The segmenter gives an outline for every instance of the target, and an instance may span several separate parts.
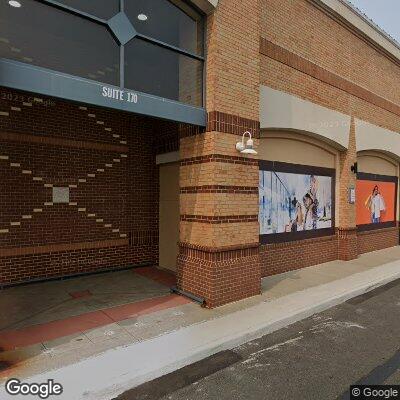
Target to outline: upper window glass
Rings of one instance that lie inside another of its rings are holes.
[[[119,12],[119,0],[56,0],[60,3],[103,19],[109,19]]]
[[[202,89],[203,63],[196,59],[180,54],[179,53],[134,37],[125,47],[125,86],[131,89],[174,100],[196,106],[202,106]]]
[[[201,15],[186,3],[180,0],[125,0],[125,11],[133,25],[139,33],[169,44],[195,54],[203,55],[203,20]]]
[[[0,2],[0,57],[11,59],[22,62],[114,85],[119,85],[119,47],[105,27],[87,20],[81,17],[68,13],[33,0],[20,0],[21,8],[10,7],[6,1]]]

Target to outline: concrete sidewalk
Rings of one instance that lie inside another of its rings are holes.
[[[109,399],[128,388],[181,367],[224,349],[230,348],[282,327],[396,279],[400,278],[400,247],[362,255],[359,259],[349,262],[333,262],[263,279],[263,295],[212,310],[205,310],[194,304],[188,304],[135,319],[136,328],[129,319],[125,322],[138,337],[137,341],[102,342],[92,346],[80,347],[65,343],[60,345],[60,350],[41,354],[35,358],[37,362],[14,370],[6,371],[1,378],[15,376],[39,382],[52,378],[64,385],[64,395],[58,398],[72,399]],[[0,388],[0,398],[10,398]],[[142,331],[142,338],[137,334]]]

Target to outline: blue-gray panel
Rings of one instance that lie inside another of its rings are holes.
[[[125,13],[121,12],[114,16],[108,21],[108,25],[115,35],[120,43],[123,45],[130,41],[136,35],[136,31],[131,23],[127,17]]]
[[[75,101],[106,107],[169,120],[203,126],[206,124],[206,113],[204,108],[196,107],[151,95],[130,90],[124,90],[123,100],[117,100],[103,96],[103,89],[104,87],[118,91],[120,88],[85,79],[72,76],[67,74],[59,73],[43,68],[31,66],[23,63],[0,58],[0,86],[8,87]],[[127,101],[128,93],[137,95],[137,103]]]

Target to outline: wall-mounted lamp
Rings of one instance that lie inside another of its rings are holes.
[[[356,174],[358,173],[358,165],[356,161],[351,167],[352,168],[350,168],[353,173]]]
[[[254,143],[252,139],[251,133],[249,131],[245,131],[242,137],[242,141],[236,143],[236,150],[243,154],[251,154],[255,155],[258,153],[252,148],[254,147]],[[247,134],[249,135],[249,139],[246,141],[246,145],[244,142],[246,133]]]

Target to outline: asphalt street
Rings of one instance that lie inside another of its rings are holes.
[[[117,400],[232,400],[236,399],[273,400],[299,399],[322,400],[342,400],[350,398],[349,387],[354,384],[400,384],[400,279],[338,306],[231,350],[225,351],[135,388],[119,396]]]

